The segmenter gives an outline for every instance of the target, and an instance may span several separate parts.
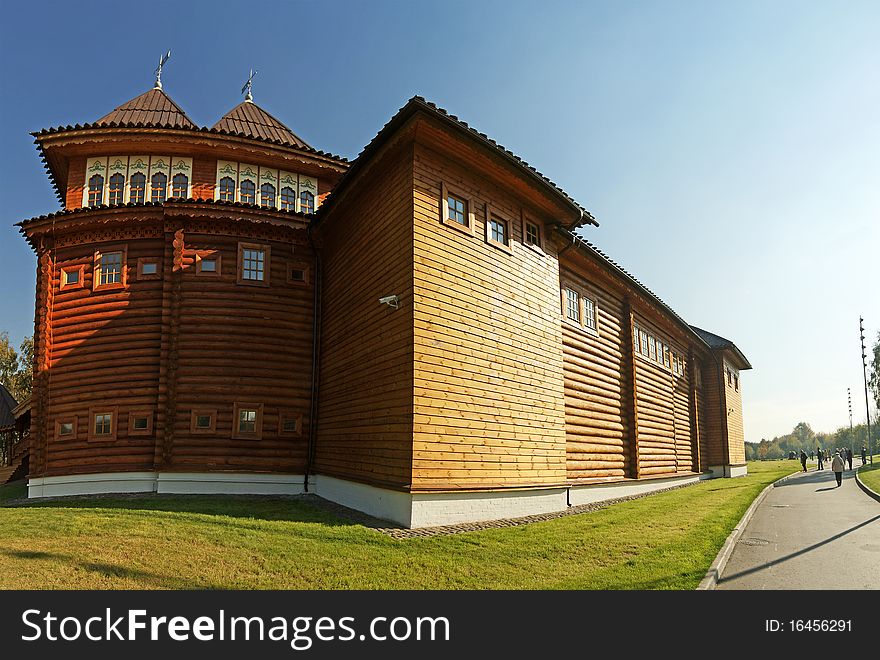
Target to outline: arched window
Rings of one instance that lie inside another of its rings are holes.
[[[137,203],[144,203],[146,190],[146,177],[143,173],[137,172],[130,177],[130,202]]]
[[[109,204],[122,204],[124,200],[124,185],[125,177],[121,174],[118,173],[111,176],[109,180]]]
[[[314,213],[314,196],[311,192],[307,191],[303,191],[300,195],[300,211],[304,213]]]
[[[275,207],[276,187],[269,183],[266,183],[261,185],[261,206]]]
[[[188,191],[188,177],[183,174],[177,174],[172,179],[172,197],[177,198],[186,198]]]
[[[242,203],[255,204],[256,202],[255,194],[256,188],[254,182],[248,179],[246,179],[241,181],[240,186],[240,200]]]
[[[296,195],[293,189],[289,187],[283,187],[281,191],[280,202],[280,208],[283,210],[295,210],[295,205]]]
[[[222,201],[234,201],[235,191],[235,181],[230,177],[224,177],[220,179],[219,199]]]
[[[158,171],[151,178],[151,202],[161,203],[165,201],[167,192],[167,175]]]
[[[103,199],[104,177],[100,175],[96,174],[89,179],[89,185],[88,200],[89,208],[103,204]]]

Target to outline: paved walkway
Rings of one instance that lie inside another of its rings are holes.
[[[780,590],[785,589],[880,589],[880,504],[862,491],[855,482],[854,471],[844,471],[843,486],[838,488],[833,472],[828,469],[818,472],[814,469],[785,481],[773,488],[757,509],[743,532],[717,585],[718,589]],[[856,458],[854,468],[861,463]]]

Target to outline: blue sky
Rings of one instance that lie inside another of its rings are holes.
[[[197,123],[209,125],[241,100],[239,91],[251,66],[259,71],[254,81],[254,99],[317,148],[353,158],[410,96],[423,95],[511,149],[560,185],[598,218],[602,225],[584,233],[690,322],[734,340],[756,367],[742,376],[747,441],[786,433],[802,419],[821,431],[847,424],[846,389],[852,387],[856,422],[865,420],[857,326],[860,313],[873,339],[880,328],[880,38],[880,3],[872,2],[352,2],[153,2],[147,5],[79,2],[74,13],[67,2],[4,3],[0,39],[4,64],[0,144],[0,330],[7,329],[16,343],[33,331],[34,257],[11,224],[59,209],[28,132],[46,127],[92,121],[151,86],[157,57],[170,47],[174,53],[163,75],[165,89]]]

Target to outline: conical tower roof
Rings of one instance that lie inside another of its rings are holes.
[[[177,104],[160,88],[154,87],[148,91],[128,101],[97,121],[97,125],[106,124],[128,125],[137,124],[170,128],[177,128],[196,129],[197,127]]]
[[[246,100],[229,111],[213,126],[212,130],[264,140],[272,141],[299,148],[312,149],[307,143],[291,131],[287,126],[251,101]]]

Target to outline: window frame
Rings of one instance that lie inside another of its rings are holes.
[[[117,440],[118,418],[118,406],[94,406],[89,408],[88,431],[88,442],[114,442]],[[108,434],[96,434],[95,429],[96,415],[111,415],[111,432]]]
[[[499,213],[488,203],[485,204],[485,242],[490,245],[502,251],[512,255],[513,251],[512,247],[514,238],[512,234],[512,223],[506,219],[504,215]],[[492,231],[492,219],[500,221],[504,227],[507,244],[491,239]]]
[[[105,196],[104,192],[107,182],[107,178],[102,174],[96,173],[88,178],[86,186],[86,199],[88,208],[95,208],[104,205]],[[93,204],[92,201],[95,193],[99,193],[99,201]],[[93,187],[93,179],[100,179],[100,186],[96,187]]]
[[[61,267],[61,271],[59,277],[59,290],[78,289],[84,288],[84,282],[85,264],[78,264],[80,265],[73,266]],[[78,282],[70,283],[67,279],[68,273],[78,272]]]
[[[278,416],[278,435],[285,437],[295,437],[302,436],[302,425],[303,415],[302,413],[289,410],[280,410]],[[288,431],[284,430],[284,423],[285,419],[295,419],[297,431]]]
[[[155,171],[150,174],[148,182],[149,186],[149,199],[151,203],[163,203],[168,199],[169,181],[168,175],[163,171]],[[156,195],[154,193],[161,188],[155,187],[154,180],[156,177],[165,177],[165,182],[161,189],[162,193],[160,200],[155,199]]]
[[[104,290],[123,289],[127,286],[127,244],[116,244],[106,246],[100,249],[96,249],[94,253],[92,289],[94,291]],[[102,255],[115,252],[121,252],[121,269],[120,282],[114,282],[101,284],[101,270],[100,263]]]
[[[588,288],[565,277],[561,282],[562,317],[564,321],[577,328],[581,331],[596,337],[599,337],[599,310],[598,297]],[[580,317],[576,320],[570,318],[568,314],[568,296],[567,291],[571,291],[577,295],[578,299],[578,315]],[[585,321],[586,315],[586,309],[585,300],[589,300],[593,307],[593,319],[595,327],[588,326]]]
[[[148,280],[157,280],[162,278],[162,271],[159,257],[142,257],[137,260],[137,281]],[[156,265],[156,273],[145,273],[143,267],[148,264],[152,264]]]
[[[475,236],[476,232],[475,227],[476,223],[475,219],[474,206],[472,198],[462,193],[458,190],[454,188],[449,188],[445,182],[441,182],[440,217],[441,224],[451,227],[468,235]],[[467,221],[467,225],[463,225],[450,218],[449,214],[448,201],[450,195],[465,203],[465,217]]]
[[[217,184],[218,198],[217,196],[218,201],[233,203],[236,201],[237,187],[236,180],[227,174],[224,174],[224,176],[220,177]],[[223,185],[227,179],[231,184],[231,189],[224,192]],[[224,194],[231,197],[231,199],[224,199]]]
[[[169,199],[189,199],[189,193],[192,183],[189,175],[181,171],[179,171],[174,175],[172,167],[172,174],[168,183],[168,187],[166,191],[166,201]],[[185,190],[183,195],[174,195],[175,187],[175,180],[179,177],[184,177],[186,183]]]
[[[78,427],[78,419],[76,415],[70,416],[62,416],[55,419],[55,432],[54,439],[57,441],[69,441],[77,439]],[[63,434],[60,431],[62,424],[71,424],[72,428],[71,433]]]
[[[232,438],[243,440],[262,440],[263,407],[263,403],[239,402],[235,402],[233,406],[233,411]],[[239,430],[240,420],[240,414],[242,410],[253,410],[256,412],[255,419],[255,428],[254,432],[244,432]]]
[[[739,382],[738,373],[734,373],[733,376],[733,382],[734,388],[736,392],[739,392]]]
[[[195,271],[196,276],[203,277],[213,277],[220,278],[222,269],[222,256],[218,251],[202,250],[196,252],[194,259]],[[216,269],[213,271],[202,269],[202,262],[206,260],[212,260],[216,262]]]
[[[542,223],[536,220],[531,214],[526,213],[524,209],[521,213],[521,241],[522,245],[542,254],[546,253],[544,238],[544,229]],[[529,225],[534,226],[538,232],[538,243],[530,243],[527,238]]]
[[[257,243],[239,242],[237,253],[237,283],[244,285],[268,287],[270,282],[271,262],[271,245],[267,244]],[[244,264],[244,249],[255,250],[262,250],[265,254],[264,259],[263,280],[245,279],[243,266]]]
[[[217,414],[217,409],[209,409],[199,408],[197,409],[191,409],[191,415],[190,434],[216,434]],[[210,425],[207,427],[198,427],[197,422],[199,417],[204,417],[206,416],[210,418]]]
[[[287,269],[287,283],[299,286],[308,286],[310,282],[310,264],[303,262],[289,262]],[[303,279],[299,280],[292,277],[292,270],[303,270]]]
[[[150,408],[143,408],[129,411],[128,418],[128,424],[127,428],[129,436],[150,436],[153,432],[153,423],[154,411]],[[134,425],[135,419],[140,417],[145,417],[147,420],[147,429],[136,429]]]
[[[127,179],[126,175],[116,171],[115,173],[106,178],[107,192],[107,204],[110,206],[117,205],[121,205],[125,203],[125,199],[127,184]],[[114,181],[111,180],[117,177],[121,177],[121,185],[118,189],[119,195],[119,201],[113,202],[114,194],[117,190],[114,186]]]

